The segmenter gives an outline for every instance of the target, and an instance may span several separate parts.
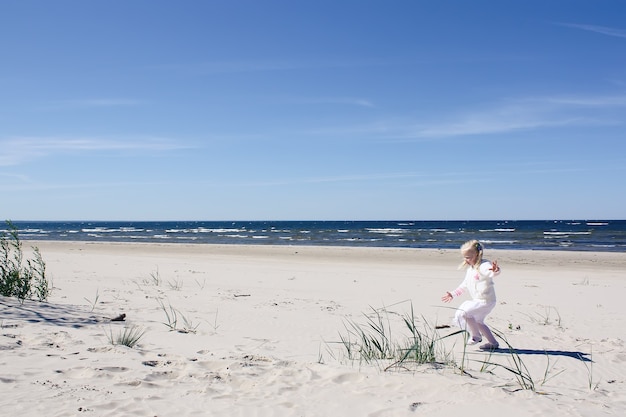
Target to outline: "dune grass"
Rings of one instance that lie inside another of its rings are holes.
[[[46,265],[38,248],[33,246],[34,255],[34,259],[24,259],[22,242],[19,237],[18,229],[11,221],[7,220],[8,234],[4,231],[0,236],[0,295],[16,298],[22,302],[27,299],[36,299],[40,301],[45,301],[48,297],[51,289],[51,285],[46,275]]]
[[[490,366],[503,369],[511,373],[521,389],[535,391],[536,389],[536,383],[527,366],[517,352],[512,346],[501,332],[493,330],[494,335],[498,338],[503,341],[509,354],[510,358],[507,365],[497,362],[491,360],[491,354],[487,360],[479,360],[478,362],[485,366]],[[546,368],[544,379],[545,382],[548,377],[549,368]]]
[[[503,332],[493,329],[493,333],[501,342],[502,347],[495,352],[485,351],[486,356],[481,359],[467,353],[469,334],[464,330],[459,330],[443,336],[439,335],[437,326],[432,325],[422,317],[420,321],[415,320],[412,304],[410,310],[407,314],[400,314],[390,311],[386,308],[377,309],[370,307],[370,311],[363,315],[362,321],[346,320],[344,323],[345,331],[339,333],[339,341],[331,344],[340,346],[339,355],[329,350],[335,359],[362,364],[375,365],[384,371],[405,369],[414,370],[420,365],[427,364],[454,369],[465,375],[473,378],[471,365],[479,365],[474,370],[493,374],[498,368],[513,376],[513,384],[522,390],[527,390],[539,393],[538,388],[564,372],[564,370],[555,370],[549,354],[546,352],[546,365],[542,375],[533,375],[518,350],[513,347]],[[444,339],[462,336],[462,355],[459,362],[454,356],[453,352],[458,350],[445,346]],[[593,378],[593,361],[589,365],[584,361],[589,376],[588,385],[591,390],[598,388]]]
[[[132,326],[128,327],[125,327],[121,330],[114,336],[113,331],[111,328],[107,336],[109,341],[112,345],[121,345],[126,346],[130,348],[134,348],[140,340],[145,334],[146,331],[142,328],[137,326]]]
[[[161,309],[165,313],[166,321],[162,323],[167,326],[171,331],[176,331],[180,333],[196,333],[199,323],[195,323],[190,319],[189,319],[177,309],[170,304],[166,307],[164,303],[161,299],[157,298],[157,301]]]
[[[411,305],[410,312],[400,316],[401,318],[399,327],[391,317],[398,315],[385,308],[377,309],[370,307],[371,311],[364,315],[365,323],[349,320],[344,323],[345,332],[339,334],[340,342],[333,342],[341,347],[342,355],[346,360],[354,362],[380,365],[385,371],[397,368],[407,368],[423,364],[445,365],[451,363],[450,353],[446,351],[438,332],[434,326],[430,326],[426,320],[422,318],[424,322],[422,326],[418,325]],[[394,336],[397,330],[399,337]]]

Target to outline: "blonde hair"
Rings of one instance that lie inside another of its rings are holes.
[[[468,264],[465,260],[459,265],[459,270],[468,266],[477,270],[482,261],[484,248],[482,244],[477,240],[473,239],[464,243],[460,248],[460,249],[463,254],[469,251],[473,251],[477,253],[477,258],[476,263],[472,266]]]

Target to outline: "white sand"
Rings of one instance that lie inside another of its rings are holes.
[[[439,300],[445,291],[455,288],[462,278],[457,251],[394,249],[86,243],[25,241],[40,248],[55,286],[48,303],[24,302],[0,297],[0,409],[5,416],[410,416],[626,416],[626,315],[622,306],[626,301],[626,254],[487,250],[486,258],[498,260],[503,270],[496,283],[499,303],[487,322],[518,349],[518,356],[502,351],[489,355],[469,346],[463,360],[463,338],[459,335],[442,340],[442,349],[467,375],[454,366],[423,365],[383,371],[390,361],[367,364],[350,361],[338,342],[348,322],[366,323],[365,314],[377,308],[395,329],[391,339],[403,344],[406,338],[401,319],[413,309],[419,326],[426,331],[436,325],[449,324],[460,299],[447,306]],[[519,357],[535,385],[535,391],[522,389],[514,374],[499,366],[483,366],[485,360],[513,368]],[[113,345],[110,340],[134,325],[146,331],[135,348]],[[195,334],[170,330],[160,301],[167,311],[177,310],[177,329],[195,328]],[[108,321],[125,312],[125,322]],[[454,332],[453,328],[438,330],[441,336]]]

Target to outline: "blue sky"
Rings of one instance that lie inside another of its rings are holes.
[[[626,3],[622,1],[512,1],[222,0],[190,1],[58,1],[0,0],[0,218],[16,220],[141,220],[512,219],[625,219],[626,201]]]

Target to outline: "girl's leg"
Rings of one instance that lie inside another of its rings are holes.
[[[480,342],[482,340],[481,333],[482,333],[478,324],[474,318],[465,316],[465,320],[467,324],[467,330],[469,330],[472,340],[476,342]]]
[[[455,320],[459,327],[464,330],[469,332],[472,340],[475,343],[482,341],[481,332],[478,327],[476,319],[473,312],[482,305],[473,300],[466,300],[457,310],[455,316]]]
[[[481,348],[491,349],[495,349],[498,348],[499,344],[495,338],[493,334],[487,325],[483,323],[476,323],[476,325],[482,335],[485,336],[489,343],[485,345],[481,346]]]

